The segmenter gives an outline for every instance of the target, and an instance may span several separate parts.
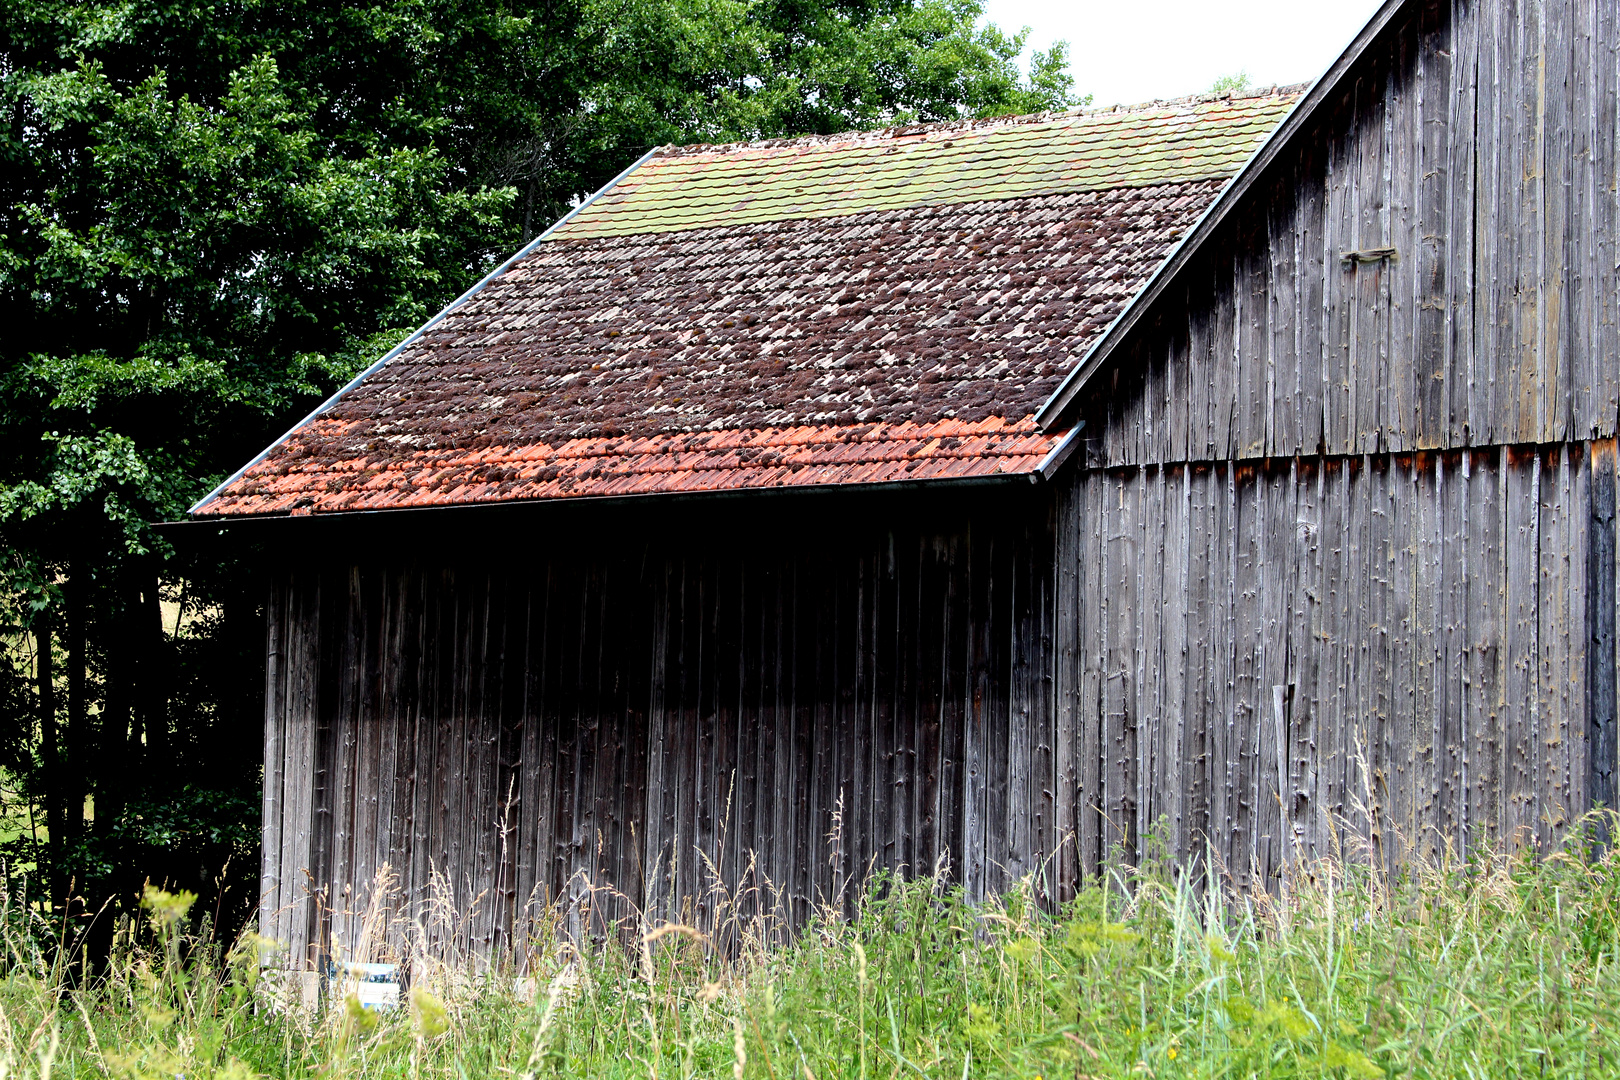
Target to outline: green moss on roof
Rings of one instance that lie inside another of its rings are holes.
[[[552,235],[556,239],[581,239],[667,232],[716,226],[851,215],[870,212],[1222,178],[1234,174],[1297,101],[1296,93],[1276,93],[1255,97],[1174,103],[1134,109],[896,129],[883,132],[717,147],[663,149]]]

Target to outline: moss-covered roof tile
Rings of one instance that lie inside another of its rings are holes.
[[[554,233],[554,238],[573,240],[846,215],[1225,178],[1244,162],[1297,99],[1292,94],[1162,104],[1127,110],[1071,113],[724,147],[665,148]]]

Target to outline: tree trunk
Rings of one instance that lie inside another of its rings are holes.
[[[120,816],[127,802],[129,781],[139,767],[138,746],[133,746],[131,734],[134,695],[135,666],[129,645],[140,609],[138,589],[130,588],[127,574],[120,574],[106,609],[110,633],[106,633],[106,684],[94,758],[95,813],[97,820],[110,823]]]
[[[51,856],[49,864],[49,887],[52,904],[59,908],[66,902],[66,880],[56,856],[65,831],[61,785],[62,781],[56,716],[57,710],[55,683],[53,634],[48,617],[42,615],[35,621],[37,700],[40,722],[42,786],[41,795],[45,812],[48,846]]]
[[[89,760],[88,708],[86,678],[87,572],[82,562],[76,560],[70,567],[65,592],[67,612],[65,640],[67,655],[68,722],[63,759],[62,778],[63,810],[65,815],[63,839],[67,844],[76,841],[83,831]]]

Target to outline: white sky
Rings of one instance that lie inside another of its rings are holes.
[[[1010,33],[1029,26],[1029,46],[1043,49],[1056,39],[1068,40],[1076,93],[1094,95],[1094,105],[1128,104],[1205,92],[1221,77],[1246,70],[1254,86],[1310,82],[1322,73],[1379,7],[1382,0],[988,0],[986,18]]]

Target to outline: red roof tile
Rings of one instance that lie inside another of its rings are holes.
[[[1032,471],[1057,443],[1057,437],[1038,432],[1027,418],[1012,422],[992,417],[972,424],[948,419],[922,425],[908,423],[744,429],[637,437],[593,437],[473,450],[447,448],[334,459],[311,455],[291,455],[276,471],[240,481],[225,498],[247,500],[257,513],[372,510],[531,499],[709,491],[739,488],[797,487],[972,477]],[[325,437],[341,438],[340,421],[316,420]]]
[[[788,217],[736,213],[735,158],[773,177],[773,156],[795,162],[831,139],[669,153],[662,175],[589,216],[579,215],[193,512],[206,515],[323,512],[510,500],[938,479],[1033,471],[1058,439],[1036,431],[1031,416],[1220,190],[1237,161],[1223,159],[1217,177],[1136,184],[1169,158],[1113,132],[1119,186],[1097,188],[1095,164],[1080,168],[1062,138],[1095,140],[1089,128],[1044,124],[1052,158],[1086,182],[1079,189],[964,202],[941,180],[938,201],[831,215],[797,209]],[[1173,116],[1154,110],[1151,125],[1207,131],[1213,145],[1257,144],[1255,109],[1188,106]],[[977,158],[951,157],[952,169],[996,165],[997,144],[1027,146],[1033,126],[1016,124],[1016,140],[985,123],[924,131],[943,146],[939,131],[980,134]],[[721,182],[697,171],[683,212],[676,163],[724,169]],[[640,199],[646,212],[646,231],[624,232]],[[867,168],[876,136],[850,137]],[[675,211],[712,225],[668,228]],[[1182,136],[1174,160],[1187,160],[1195,141]],[[1131,114],[1105,114],[1117,130]]]

